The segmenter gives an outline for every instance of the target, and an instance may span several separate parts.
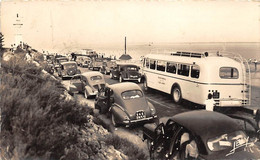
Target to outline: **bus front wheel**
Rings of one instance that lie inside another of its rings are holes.
[[[172,94],[173,99],[175,103],[180,104],[182,100],[182,96],[181,89],[177,86],[176,85],[173,89]]]

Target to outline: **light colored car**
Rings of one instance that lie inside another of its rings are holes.
[[[113,84],[105,87],[105,89],[101,91],[95,101],[95,108],[100,110],[100,113],[105,113],[110,112],[112,122],[114,126],[123,125],[128,127],[135,124],[140,123],[144,123],[158,119],[157,118],[156,111],[154,107],[151,103],[147,101],[145,96],[141,88],[136,84],[132,82],[122,82],[124,83]]]
[[[99,71],[102,73],[106,74],[104,75],[110,74],[110,73],[112,69],[116,68],[117,65],[115,60],[107,60],[109,61],[104,61],[102,66],[101,67]]]
[[[92,72],[87,72],[77,75],[76,75],[70,80],[70,84],[69,91],[71,94],[79,93],[83,93],[85,98],[94,97],[99,93],[97,92],[105,87],[105,82],[104,78],[102,74],[96,71]]]
[[[79,66],[84,67],[88,67],[89,64],[91,60],[89,57],[85,56],[77,56],[76,61],[78,65]]]

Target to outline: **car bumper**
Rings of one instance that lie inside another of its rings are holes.
[[[153,116],[141,119],[135,120],[124,120],[123,123],[125,125],[130,125],[138,123],[142,123],[146,122],[151,121],[157,118],[157,115],[155,115]]]
[[[138,81],[141,77],[137,78],[123,78],[124,81]]]
[[[216,100],[215,98],[216,106],[221,107],[236,107],[249,105],[249,101],[248,100],[234,99],[220,99]]]

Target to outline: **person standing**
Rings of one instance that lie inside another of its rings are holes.
[[[213,98],[212,94],[208,94],[208,98],[205,102],[205,109],[209,111],[214,111],[215,102]]]

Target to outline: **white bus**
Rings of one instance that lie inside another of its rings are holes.
[[[198,104],[205,105],[205,100],[208,99],[209,93],[212,96],[217,106],[225,107],[250,105],[251,84],[250,76],[250,72],[247,61],[240,56],[237,58],[230,58],[219,54],[211,55],[207,52],[203,53],[183,52],[173,52],[175,53],[161,54],[151,54],[144,56],[143,60],[142,73],[144,76],[144,89],[152,88],[172,95],[173,101],[176,103],[180,103],[184,99]]]

